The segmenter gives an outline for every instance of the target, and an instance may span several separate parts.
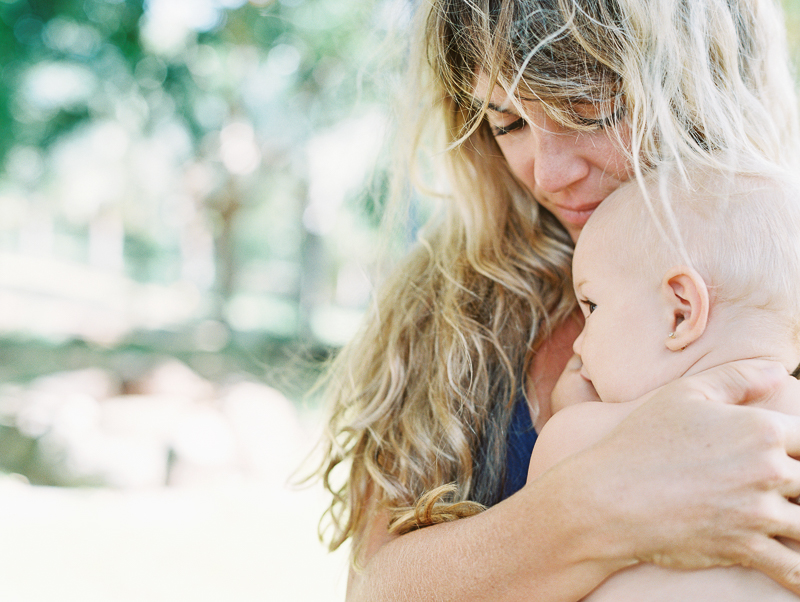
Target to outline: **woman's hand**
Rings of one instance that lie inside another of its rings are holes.
[[[691,377],[682,378],[662,388],[625,419],[600,442],[572,458],[574,464],[589,463],[580,469],[603,475],[607,485],[585,490],[594,497],[586,501],[586,509],[605,508],[606,527],[598,534],[615,557],[632,558],[666,567],[694,569],[735,564],[756,568],[795,592],[800,594],[800,555],[779,542],[776,535],[800,541],[800,507],[786,500],[800,494],[800,463],[788,455],[800,456],[800,417],[749,406],[753,405],[791,407],[800,414],[800,386],[779,364],[760,360],[745,360],[724,365]]]

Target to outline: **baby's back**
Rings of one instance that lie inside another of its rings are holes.
[[[615,574],[582,601],[585,602],[751,602],[762,600],[773,602],[797,602],[800,598],[758,571],[737,566],[691,571],[685,571],[662,568],[649,564],[635,566]]]

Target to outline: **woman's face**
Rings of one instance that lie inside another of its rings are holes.
[[[522,119],[501,87],[495,87],[490,97],[487,118],[500,148],[512,172],[530,191],[538,202],[555,216],[575,242],[584,224],[596,207],[630,175],[630,164],[620,143],[628,144],[629,136],[626,125],[616,123],[614,116],[605,113],[603,108],[588,104],[577,109],[581,117],[597,125],[593,131],[577,131],[563,127],[548,116],[539,102],[522,102],[527,119]],[[476,82],[475,95],[480,102],[488,92],[488,81],[480,76]]]

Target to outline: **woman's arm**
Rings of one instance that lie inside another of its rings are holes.
[[[367,541],[363,572],[352,572],[347,600],[506,600],[577,601],[612,573],[639,560],[672,567],[691,568],[739,564],[755,568],[800,594],[800,555],[774,540],[775,534],[800,540],[800,508],[784,499],[800,494],[800,463],[787,457],[786,452],[800,455],[800,418],[722,403],[726,401],[749,402],[787,394],[780,369],[767,362],[745,360],[667,385],[596,444],[553,467],[509,499],[479,515],[391,538],[386,535],[387,516],[377,514]]]
[[[430,600],[543,600],[578,601],[609,575],[631,563],[603,552],[610,549],[600,538],[592,517],[582,510],[585,500],[579,476],[585,469],[577,462],[574,468],[554,477],[549,473],[505,501],[476,516],[426,528],[397,537],[386,537],[388,518],[385,513],[376,514],[367,536],[364,571],[351,570],[347,601]]]

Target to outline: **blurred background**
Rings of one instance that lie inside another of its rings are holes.
[[[327,500],[318,487],[300,490],[287,484],[291,474],[312,447],[321,429],[319,399],[308,392],[326,360],[352,335],[370,295],[386,181],[382,160],[392,87],[390,30],[402,32],[409,0],[0,0],[0,519],[0,596],[6,601],[344,600],[347,550],[329,556],[316,538],[317,522]],[[784,0],[794,57],[800,57],[800,0]]]

